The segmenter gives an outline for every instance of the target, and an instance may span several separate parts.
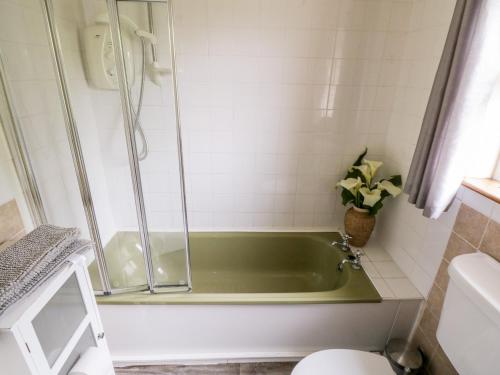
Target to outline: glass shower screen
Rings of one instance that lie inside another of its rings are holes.
[[[152,291],[185,291],[191,289],[189,245],[184,186],[181,133],[177,93],[172,3],[164,1],[128,1],[107,0],[107,15],[102,19],[102,23],[109,23],[113,50],[115,65],[111,64],[102,77],[108,84],[117,86],[120,91],[129,163],[135,202],[140,243],[130,241],[144,254],[147,282]],[[135,233],[121,232],[124,243]]]

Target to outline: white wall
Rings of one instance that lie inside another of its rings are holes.
[[[406,176],[455,0],[361,1],[350,0],[334,1],[307,0],[295,1],[228,1],[184,0],[175,2],[177,44],[189,215],[191,229],[228,229],[319,228],[341,226],[344,212],[332,187],[365,144],[369,146],[371,157],[386,160],[386,172],[401,173]],[[167,79],[163,89],[148,84],[142,121],[152,146],[152,155],[141,165],[150,227],[163,231],[178,222],[179,201],[177,175],[173,126],[171,88]],[[401,198],[389,204],[380,217],[378,228],[380,240],[425,296],[436,271],[453,219],[445,218],[432,224]],[[134,229],[136,225],[118,93],[93,90],[92,96],[110,195],[117,229]],[[169,59],[165,37],[164,10],[157,8],[162,63],[168,65]],[[95,15],[107,11],[101,2],[85,2],[87,23],[92,23]],[[144,14],[135,6],[125,7],[119,9],[144,26]]]
[[[384,152],[386,133],[397,88],[393,73],[394,61],[399,57],[401,41],[406,35],[405,22],[411,2],[391,0],[335,1],[312,0],[290,1],[214,1],[185,0],[176,2],[176,34],[178,58],[189,217],[192,229],[215,229],[330,228],[341,225],[344,209],[338,202],[333,186],[356,156],[367,144],[372,158],[381,158]],[[152,147],[150,156],[141,165],[149,221],[152,228],[163,230],[179,224],[179,196],[172,100],[168,78],[161,89],[148,83],[143,114],[143,123]],[[117,93],[95,90],[92,95],[98,128],[105,167],[117,227],[123,229],[136,228],[136,221],[132,198],[119,103]],[[161,6],[156,9],[161,63],[169,65],[164,12]],[[103,4],[96,1],[84,3],[87,22],[91,24],[96,14],[105,11]],[[120,10],[144,26],[144,15],[133,6],[120,5]]]
[[[0,197],[0,205],[2,205],[14,199],[15,199],[23,220],[25,230],[29,231],[33,228],[33,224],[16,174],[13,162],[4,134],[1,121],[4,116],[0,116]]]
[[[455,0],[415,0],[410,2],[400,3],[400,8],[406,8],[404,20],[407,27],[404,37],[400,41],[400,54],[392,69],[392,73],[397,87],[397,92],[386,136],[384,159],[386,163],[385,172],[401,173],[405,182],[417,140],[427,103],[455,4]],[[425,219],[420,212],[407,202],[407,196],[403,195],[392,202],[388,202],[382,211],[378,225],[378,236],[382,244],[425,297],[431,286],[446,246],[460,201],[456,200],[450,210],[438,220]]]
[[[4,55],[8,77],[14,93],[14,104],[23,129],[49,222],[63,226],[76,226],[80,228],[84,236],[88,238],[88,228],[84,213],[65,129],[64,120],[56,84],[47,36],[43,21],[43,15],[39,0],[0,0],[0,48]],[[70,88],[72,103],[78,125],[98,219],[103,240],[107,241],[114,232],[103,175],[99,154],[96,149],[95,123],[89,101],[88,90],[84,79],[79,47],[77,30],[80,23],[81,11],[74,6],[79,3],[75,1],[54,1],[58,28],[62,46],[66,71]]]
[[[96,118],[100,115],[95,113],[92,103],[92,92],[85,77],[82,50],[79,32],[84,25],[83,10],[80,0],[53,0],[56,20],[56,25],[61,41],[61,47],[72,108],[76,122],[84,158],[101,238],[104,245],[109,241],[116,231],[113,213],[110,203],[110,194],[108,190],[107,181],[103,164],[103,157],[100,152],[103,141],[98,133]],[[68,178],[68,184],[75,193],[71,195],[76,200],[75,205],[81,206],[81,200],[75,175],[72,158],[64,160],[67,172],[74,178]],[[86,226],[86,221],[81,224]]]
[[[338,195],[332,187],[366,144],[373,158],[382,157],[390,107],[395,95],[386,66],[392,57],[392,38],[400,34],[399,26],[392,15],[399,1],[331,1],[311,0],[289,1],[196,1],[176,2],[176,28],[180,69],[181,103],[185,139],[187,143],[187,175],[190,219],[193,227],[206,228],[329,228],[342,225],[344,208],[337,203]]]
[[[329,228],[342,225],[344,211],[332,186],[366,144],[372,157],[386,160],[385,172],[400,173],[406,176],[455,0],[238,0],[183,0],[175,2],[177,46],[190,225],[192,229],[218,229]],[[1,18],[0,46],[7,55],[18,107],[28,138],[42,190],[55,221],[64,224],[83,225],[83,218],[50,62],[38,1],[0,0]],[[96,15],[107,10],[101,1],[60,1],[56,5],[72,97],[101,226],[105,233],[137,227],[125,145],[118,92],[90,89],[84,77],[77,32],[78,28],[93,22]],[[151,147],[150,157],[141,164],[148,216],[152,230],[178,228],[180,207],[171,83],[168,77],[161,88],[148,82],[142,119]],[[401,197],[387,204],[380,217],[378,231],[381,242],[424,295],[430,286],[449,234],[453,211],[435,223],[425,219]],[[161,63],[169,66],[165,8],[156,8]],[[135,5],[121,5],[120,10],[132,16],[144,28],[144,12]],[[18,33],[20,24],[26,25],[24,33]]]
[[[71,193],[68,189],[64,163],[66,156],[71,158],[65,151],[65,135],[59,101],[54,81],[49,52],[39,1],[33,0],[23,2],[2,0],[0,4],[0,48],[4,55],[8,77],[14,93],[14,103],[24,131],[40,187],[41,194],[46,205],[47,214],[53,223],[63,225],[80,225],[75,211],[76,207],[71,202]]]

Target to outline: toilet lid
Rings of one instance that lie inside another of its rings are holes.
[[[394,375],[395,373],[392,369],[387,359],[383,356],[372,353],[354,350],[336,349],[331,349],[317,352],[310,355],[301,360],[294,369],[291,375],[334,375],[338,374],[360,375]]]

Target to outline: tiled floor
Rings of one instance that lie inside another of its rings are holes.
[[[268,363],[252,363],[230,364],[206,365],[170,365],[148,366],[135,366],[115,368],[116,375],[210,375],[214,374],[221,375],[290,375],[293,368],[296,364],[295,362],[270,362]]]

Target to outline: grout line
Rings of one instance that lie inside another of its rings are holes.
[[[471,243],[456,232],[453,230],[452,229],[452,234],[454,234],[459,238],[465,242],[465,243],[469,245],[475,250],[477,250],[476,246],[475,246]],[[451,235],[450,236],[451,238]],[[446,250],[445,251],[446,253]]]
[[[393,332],[396,324],[397,319],[399,318],[401,306],[401,300],[398,304],[398,307],[394,315],[392,324],[385,344],[387,344],[392,337]]]
[[[480,239],[479,244],[476,250],[480,251],[481,247],[482,247],[483,241],[485,237],[491,222],[492,221],[491,218],[489,218],[483,231],[482,235]]]

